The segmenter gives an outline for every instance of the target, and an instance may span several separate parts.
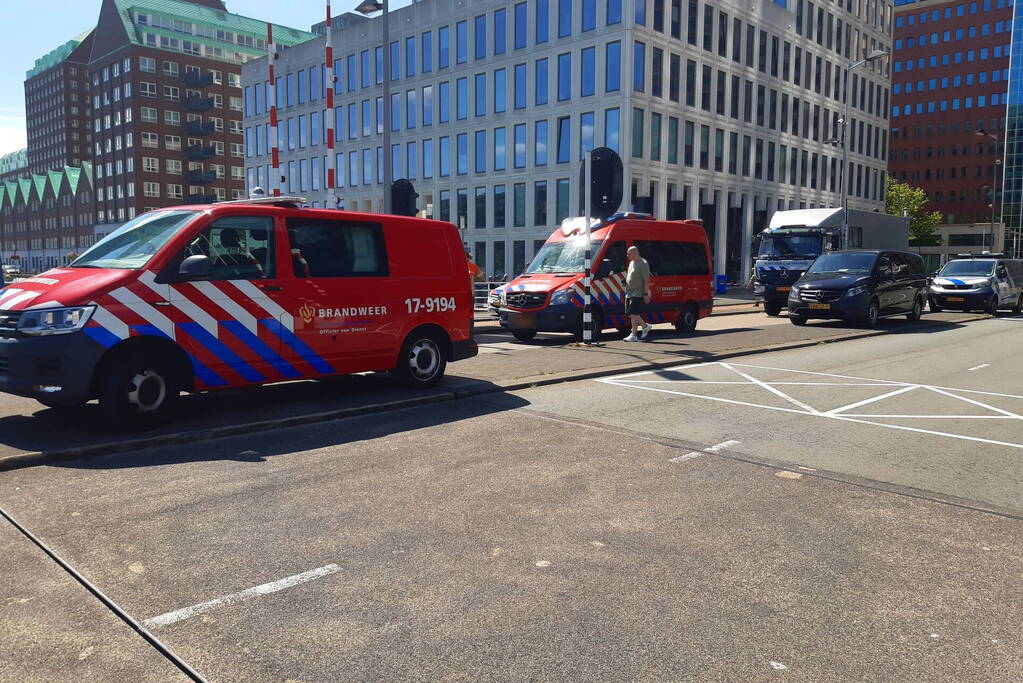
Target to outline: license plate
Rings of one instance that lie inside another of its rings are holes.
[[[952,302],[960,302],[958,303],[964,302],[964,297],[947,297],[947,301]]]
[[[787,286],[783,286],[785,287],[778,287],[777,290],[779,292],[787,292],[791,290],[791,287]]]
[[[811,303],[809,307],[814,310],[830,310],[830,304],[820,303]]]

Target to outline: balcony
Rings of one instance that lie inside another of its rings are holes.
[[[185,105],[188,110],[195,112],[204,112],[212,110],[214,107],[214,98],[210,97],[197,97],[194,96],[185,98]]]
[[[217,174],[213,171],[190,170],[188,173],[189,184],[207,184],[215,182],[217,179]]]
[[[215,148],[212,146],[205,146],[195,145],[187,147],[187,159],[193,161],[202,161],[212,158],[215,154]]]
[[[187,197],[187,204],[211,204],[218,200],[216,194],[189,194]]]
[[[186,85],[191,88],[203,88],[211,86],[213,83],[213,76],[209,73],[203,73],[192,71],[183,73],[182,78]]]
[[[204,123],[198,120],[187,122],[185,127],[187,132],[191,135],[198,136],[206,136],[215,132],[214,124],[210,123]]]

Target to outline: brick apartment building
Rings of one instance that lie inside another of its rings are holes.
[[[154,208],[242,197],[245,191],[241,64],[266,54],[266,23],[227,12],[221,0],[103,0],[95,29],[45,55],[26,76],[26,109],[29,144],[23,173],[13,167],[0,188],[0,259],[19,262],[24,270],[36,271],[57,266],[137,215]],[[284,47],[311,39],[313,34],[277,26],[274,39]]]
[[[947,223],[987,222],[991,218],[992,188],[997,186],[996,211],[1001,197],[1001,165],[1003,158],[1011,30],[1013,8],[1011,0],[896,0],[893,51],[891,140],[888,172],[897,179],[925,189],[931,200],[928,208],[942,212]],[[986,133],[996,134],[1000,142],[993,141]]]
[[[38,59],[32,69],[28,71],[24,84],[28,146],[27,151],[28,172],[38,174],[67,165],[77,167],[85,160],[91,159],[92,137],[91,124],[90,82],[87,77],[93,34],[90,30]]]

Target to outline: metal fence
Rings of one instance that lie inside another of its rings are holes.
[[[477,281],[473,283],[474,295],[474,306],[475,310],[486,310],[488,307],[488,302],[490,294],[493,290],[508,283],[501,281]]]

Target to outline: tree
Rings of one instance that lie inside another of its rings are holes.
[[[941,237],[937,233],[936,227],[942,222],[942,214],[936,211],[930,212],[924,211],[929,199],[923,189],[911,186],[906,183],[900,183],[891,176],[886,177],[886,193],[885,210],[888,215],[908,216],[910,220],[909,226],[911,246],[941,246]]]

